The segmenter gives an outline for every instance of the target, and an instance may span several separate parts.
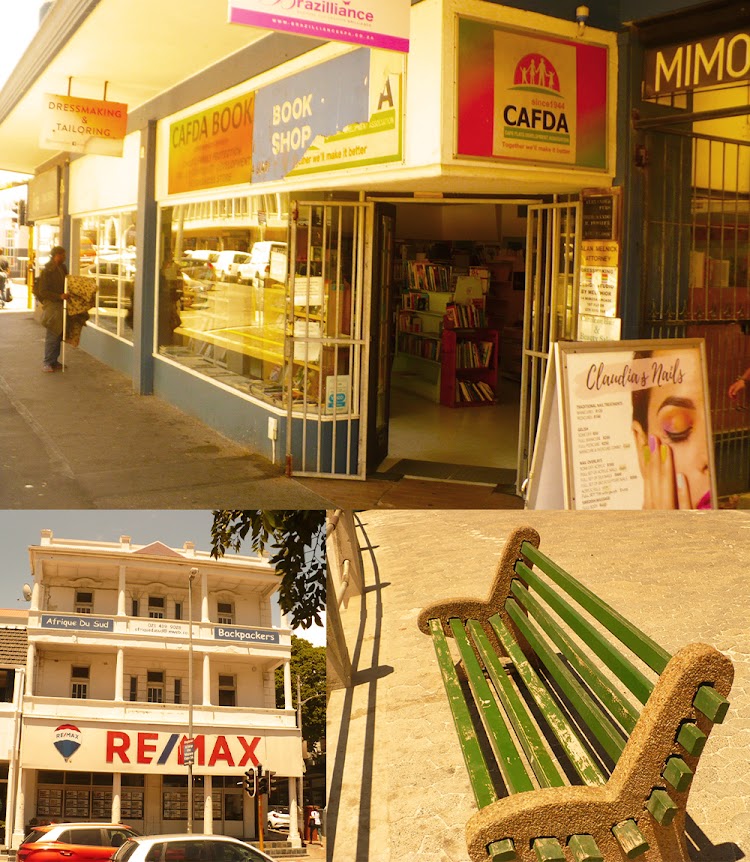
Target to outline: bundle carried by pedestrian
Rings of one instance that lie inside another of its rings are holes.
[[[95,279],[87,276],[70,276],[66,277],[65,290],[67,297],[67,317],[65,329],[65,342],[75,347],[79,345],[81,332],[89,317],[89,311],[96,303],[97,284]]]

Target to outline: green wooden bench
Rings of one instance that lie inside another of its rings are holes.
[[[419,613],[419,628],[432,637],[478,810],[466,824],[467,846],[472,862],[562,862],[633,859],[644,854],[642,862],[688,862],[684,820],[691,780],[712,725],[724,720],[733,676],[731,660],[710,646],[692,643],[672,656],[538,550],[540,537],[532,528],[522,528],[511,534],[499,562],[494,584],[486,601],[468,598],[434,603]]]

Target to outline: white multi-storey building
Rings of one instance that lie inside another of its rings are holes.
[[[58,539],[44,529],[40,544],[30,548],[33,583],[29,614],[25,690],[20,709],[20,751],[12,844],[16,847],[29,820],[108,820],[127,823],[146,833],[179,832],[188,828],[188,770],[183,754],[192,719],[194,745],[193,784],[193,831],[250,838],[257,835],[254,801],[242,790],[243,773],[259,763],[288,782],[293,842],[297,809],[296,780],[302,773],[302,744],[292,707],[290,674],[291,634],[287,627],[273,627],[271,599],[279,580],[267,560],[232,555],[217,561],[188,543],[179,551],[158,543],[139,547],[124,535],[118,544]],[[284,666],[285,708],[276,709],[274,671]]]

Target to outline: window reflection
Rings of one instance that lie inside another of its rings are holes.
[[[133,318],[133,304],[136,269],[136,211],[130,211],[91,216],[74,221],[74,237],[73,248],[77,250],[77,258],[72,261],[72,273],[95,278],[97,285],[96,305],[91,309],[89,323],[122,338],[132,342]]]
[[[268,195],[199,202],[163,208],[161,212],[157,337],[159,353],[217,381],[278,405],[282,404],[285,324],[285,288],[288,265],[288,206],[285,196]]]

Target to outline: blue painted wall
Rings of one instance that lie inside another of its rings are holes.
[[[268,460],[272,460],[272,446],[268,436],[268,416],[273,415],[278,418],[277,464],[283,464],[286,435],[286,417],[274,413],[260,405],[243,399],[229,392],[166,362],[156,360],[154,366],[154,393],[228,437],[249,446]]]
[[[90,326],[85,326],[81,335],[80,348],[92,355],[104,363],[131,378],[132,374],[134,357],[132,345],[126,343]]]

